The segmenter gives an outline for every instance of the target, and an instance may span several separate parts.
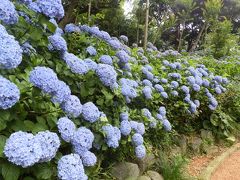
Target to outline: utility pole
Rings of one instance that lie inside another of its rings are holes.
[[[148,38],[148,27],[149,13],[149,0],[146,0],[146,12],[145,23],[144,38],[144,49],[146,49]]]

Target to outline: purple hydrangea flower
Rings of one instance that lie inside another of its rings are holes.
[[[51,47],[52,45],[53,50],[59,51],[62,52],[66,52],[67,50],[67,44],[64,38],[62,37],[60,36],[62,35],[56,34],[49,36],[48,39],[50,43]]]
[[[89,67],[87,68],[94,71],[96,70],[98,65],[97,64],[97,63],[92,60],[88,58],[86,59],[84,59],[85,64]]]
[[[11,1],[7,0],[1,0],[0,7],[0,20],[7,24],[16,24],[18,21],[18,17],[19,17],[16,10],[15,11],[15,7],[14,5]]]
[[[87,47],[86,51],[89,55],[94,56],[98,55],[97,54],[97,53],[96,49],[92,46],[88,46],[90,47]]]
[[[109,86],[110,87],[114,85],[115,82],[116,84],[117,78],[117,74],[115,70],[112,66],[105,64],[98,64],[98,66],[96,70],[96,73],[98,77],[99,77],[101,81],[105,86]]]
[[[66,117],[62,117],[64,118],[60,118],[57,123],[58,130],[61,135],[62,139],[67,142],[70,142],[73,137],[74,133],[76,128],[74,123],[69,119]]]
[[[68,96],[70,97],[64,101],[61,105],[62,110],[66,113],[67,113],[68,116],[76,118],[79,117],[82,112],[82,105],[78,97],[73,95],[70,95],[72,96]]]
[[[94,166],[96,164],[97,160],[97,158],[94,153],[93,153],[89,151],[85,152],[81,155],[81,157],[83,166],[89,167],[90,166]]]
[[[101,63],[111,65],[113,64],[111,56],[107,55],[102,55],[99,60],[100,60]]]
[[[58,167],[57,165],[58,173],[58,178],[62,180],[86,180],[88,179],[86,175],[85,174],[83,165],[79,155],[77,154],[71,154],[63,156],[62,156],[60,160],[58,162]]]
[[[3,77],[0,76],[0,109],[8,109],[10,108],[18,102],[20,98],[20,92],[17,86],[13,83]]]
[[[127,64],[130,58],[130,56],[123,50],[121,50],[117,52],[116,55],[119,59],[120,63],[125,64],[126,62]]]
[[[14,37],[8,34],[5,28],[5,27],[0,24],[0,69],[12,69],[17,67],[22,61],[22,54],[23,52],[19,44],[15,39]],[[1,1],[0,10],[0,17],[1,15],[1,7],[2,3]]]
[[[9,161],[17,165],[21,166],[25,168],[33,165],[39,161],[43,154],[40,142],[37,141],[33,134],[28,133],[20,131],[12,134],[11,135],[7,140],[4,149],[4,153],[6,157],[7,157]]]
[[[113,125],[105,125],[107,126],[103,126],[102,129],[106,134],[106,140],[108,147],[117,148],[119,146],[119,142],[121,138],[121,131],[116,127],[111,126]]]
[[[144,140],[143,139],[142,135],[137,133],[135,133],[132,137],[132,142],[134,146],[137,146],[142,145]]]
[[[142,92],[144,95],[146,99],[152,99],[152,90],[149,86],[145,86],[142,91]]]
[[[131,132],[131,125],[129,121],[125,120],[123,120],[122,122],[121,120],[120,129],[121,133],[125,136],[129,135]]]
[[[65,32],[68,33],[72,33],[76,32],[77,33],[81,32],[80,28],[78,28],[80,27],[74,24],[70,23],[71,24],[67,24],[64,29]]]
[[[91,123],[92,123],[96,122],[99,118],[100,116],[100,112],[98,108],[91,102],[87,102],[89,103],[85,103],[82,108],[82,115],[84,119],[85,120]]]
[[[141,145],[137,146],[135,149],[135,153],[137,158],[142,159],[144,158],[146,154],[146,150],[145,146]]]

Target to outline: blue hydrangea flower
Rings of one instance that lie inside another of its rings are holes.
[[[189,84],[194,84],[195,82],[195,78],[193,76],[189,76],[188,78],[187,76],[187,80]]]
[[[75,118],[79,117],[82,112],[82,105],[78,97],[73,95],[70,95],[68,99],[61,104],[61,107],[64,112],[70,117],[74,117]]]
[[[163,98],[166,99],[168,98],[168,94],[166,92],[162,92],[160,93]]]
[[[11,135],[7,140],[4,149],[4,153],[6,157],[7,157],[9,161],[17,165],[21,166],[25,168],[33,165],[39,161],[42,156],[43,152],[42,151],[41,145],[35,138],[33,134],[28,133],[20,131],[12,134]]]
[[[51,101],[54,103],[58,103],[60,104],[67,101],[69,98],[71,94],[71,91],[69,87],[65,82],[59,80],[55,82],[54,82],[52,86],[53,87],[56,89],[51,93],[52,96]],[[67,112],[70,109],[66,109]]]
[[[197,107],[194,102],[190,102],[190,108],[188,109],[191,113],[195,113],[197,111]]]
[[[152,99],[152,90],[149,86],[145,86],[142,91],[142,92],[144,95],[146,99]]]
[[[101,81],[105,86],[109,86],[110,87],[114,85],[114,84],[117,80],[117,74],[115,70],[112,66],[105,64],[98,64],[98,66],[96,70],[96,73],[98,77],[99,77]]]
[[[163,63],[163,65],[168,66],[170,64],[169,61],[165,60],[161,63]]]
[[[131,127],[135,132],[141,134],[142,136],[145,132],[145,127],[143,123],[139,123],[135,121],[130,121]]]
[[[182,87],[181,85],[181,89],[185,94],[189,94],[190,91],[188,87],[184,85]]]
[[[170,123],[167,119],[164,119],[162,122],[163,126],[166,131],[171,131],[172,127]]]
[[[62,117],[64,118],[60,118],[57,123],[58,130],[61,135],[62,139],[67,142],[70,142],[72,139],[76,128],[74,123],[69,119],[66,117]]]
[[[160,114],[156,114],[158,115],[156,116],[158,120],[163,121],[164,120],[164,116]]]
[[[157,125],[157,123],[155,119],[152,119],[149,125],[150,128],[155,128]]]
[[[153,87],[151,81],[147,80],[149,79],[144,79],[142,82],[144,86],[148,86],[152,88]]]
[[[33,1],[31,0],[18,0],[20,3],[29,4]]]
[[[101,63],[105,64],[112,65],[113,63],[111,56],[107,55],[102,55],[99,59]]]
[[[77,33],[81,32],[80,28],[78,28],[80,27],[74,24],[70,23],[71,24],[67,24],[64,29],[65,32],[68,33],[72,33],[76,32]]]
[[[28,3],[28,8],[35,12],[40,13],[41,13],[41,10],[36,2],[37,1],[33,2],[32,1],[29,5]]]
[[[127,112],[122,112],[120,115],[121,122],[122,121],[128,121],[128,119],[129,117]]]
[[[153,118],[152,117],[152,114],[151,113],[147,108],[143,108],[142,111],[143,115],[149,119]]]
[[[82,75],[87,73],[89,69],[87,65],[84,61],[78,58],[78,57],[71,53],[65,52],[63,56],[63,59],[66,63],[73,73],[79,74]]]
[[[107,42],[113,49],[117,50],[121,48],[121,43],[117,40],[109,39],[111,40],[107,40]]]
[[[117,52],[116,55],[118,58],[121,64],[122,63],[123,64],[128,63],[129,59],[130,61],[130,56],[123,50],[121,50]]]
[[[97,55],[97,51],[96,50],[93,46],[90,46],[86,48],[86,52],[92,56],[96,56]]]
[[[164,78],[162,78],[161,81],[163,84],[167,84],[168,82],[168,80]]]
[[[56,34],[49,36],[48,39],[50,43],[51,47],[52,45],[53,50],[59,51],[62,52],[62,53],[67,51],[67,44],[64,38],[62,37],[60,36],[62,35]]]
[[[184,97],[184,101],[188,103],[191,102],[191,98],[190,94],[187,94],[185,98]]]
[[[87,68],[94,71],[97,69],[97,63],[92,60],[88,58],[86,59],[84,59],[85,64],[89,67]]]
[[[113,125],[105,125],[107,126],[103,126],[102,129],[106,134],[106,140],[108,147],[117,148],[119,145],[119,141],[121,138],[121,131],[116,127],[111,126]]]
[[[137,146],[142,145],[144,140],[143,139],[142,135],[137,133],[135,133],[132,137],[132,142],[134,146]]]
[[[51,18],[53,18],[60,19],[64,17],[64,10],[61,0],[39,0],[35,1],[40,10],[40,12]]]
[[[81,155],[81,157],[83,166],[89,167],[90,166],[94,166],[96,164],[97,160],[97,158],[94,153],[93,153],[89,151],[86,152]]]
[[[54,35],[55,34],[63,35],[64,34],[63,30],[59,27],[58,26],[58,25],[55,19],[50,19],[49,22],[51,22],[56,28]]]
[[[178,92],[174,90],[174,91],[171,92],[171,94],[175,97],[176,97],[180,94]]]
[[[166,108],[163,106],[161,106],[158,111],[159,111],[159,112],[162,116],[166,116]]]
[[[51,69],[47,67],[43,67],[37,66],[39,67],[35,67],[30,73],[30,75],[29,79],[32,84],[47,93],[51,93],[55,91],[56,87],[56,83],[58,80],[56,73]]]
[[[55,133],[47,131],[43,131],[45,132],[40,132],[36,134],[35,139],[40,143],[42,150],[42,155],[39,162],[47,162],[54,158],[55,157],[58,150],[60,146],[60,141],[58,135]]]
[[[5,109],[3,110],[10,108],[18,102],[20,98],[20,92],[17,86],[13,83],[3,77],[0,76],[0,109]]]
[[[146,156],[146,150],[145,146],[141,145],[137,146],[135,149],[135,153],[137,158],[142,159]]]
[[[79,155],[77,154],[71,154],[63,156],[62,156],[60,160],[58,162],[58,167],[57,165],[58,173],[58,178],[62,180],[86,180],[88,179],[86,175],[85,174],[83,165]]]
[[[164,89],[161,85],[157,84],[155,85],[154,86],[154,87],[159,93],[164,92]]]
[[[122,35],[118,38],[121,40],[126,43],[128,42],[128,37],[124,35]]]
[[[194,104],[198,107],[196,108],[200,107],[200,101],[198,100],[194,100]]]
[[[148,64],[144,66],[148,71],[152,72],[153,71],[153,67]]]
[[[1,0],[0,7],[0,20],[7,24],[16,24],[18,21],[18,15],[14,5],[11,1],[7,0]]]
[[[30,53],[36,53],[36,50],[31,46],[29,42],[25,42],[25,43],[21,45],[21,48],[24,54],[28,55],[28,56],[32,54]]]
[[[216,87],[214,88],[216,89],[214,89],[217,94],[221,94],[222,92],[221,88],[218,86]]]
[[[134,87],[132,87],[126,84],[123,84],[121,89],[122,95],[124,95],[126,97],[133,98],[137,97],[137,93]]]
[[[94,140],[94,136],[92,132],[88,129],[84,127],[81,127],[76,130],[78,131],[75,131],[72,139],[71,142],[73,144],[74,148],[78,150],[77,153],[81,154],[83,154],[78,152],[85,152],[89,150],[91,147],[92,149],[92,144]]]
[[[179,83],[176,81],[172,81],[171,84],[172,88],[176,89],[177,88],[179,87]]]
[[[0,69],[12,69],[17,67],[22,61],[22,54],[23,52],[19,44],[15,39],[14,37],[8,34],[5,28],[5,27],[0,24]],[[0,3],[0,17],[1,15],[1,7],[2,3]]]
[[[207,79],[204,79],[202,83],[203,86],[205,87],[209,87],[210,83]]]
[[[198,84],[193,84],[192,87],[194,91],[199,92],[201,88]]]
[[[129,135],[131,132],[131,125],[129,121],[125,120],[123,121],[121,121],[120,128],[121,133],[125,136]]]
[[[91,123],[92,123],[96,122],[99,118],[100,116],[100,112],[98,108],[91,102],[87,102],[89,103],[85,103],[82,107],[82,115],[84,119],[85,120]]]

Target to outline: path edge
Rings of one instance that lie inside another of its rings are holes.
[[[232,147],[210,162],[209,164],[203,171],[199,176],[197,179],[200,180],[210,180],[211,176],[216,170],[221,163],[233,153],[239,149],[240,149],[240,143],[238,143],[232,146]]]

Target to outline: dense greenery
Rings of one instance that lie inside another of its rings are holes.
[[[137,39],[141,39],[144,20],[136,13],[144,14],[141,10],[143,2],[139,0],[139,6],[136,6],[134,18],[126,20],[121,9],[116,1],[91,2],[99,14],[92,15],[90,22],[87,16],[87,11],[83,14],[78,14],[78,10],[86,9],[87,3],[81,1],[71,7],[72,0],[64,4],[68,8],[76,9],[76,24],[88,22],[89,26],[73,26],[77,29],[70,32],[65,28],[65,34],[58,34],[59,28],[49,17],[31,10],[20,1],[14,1],[16,11],[24,13],[15,25],[11,25],[1,22],[6,29],[8,34],[13,35],[22,47],[27,42],[33,47],[24,52],[21,64],[16,69],[0,69],[0,75],[16,84],[20,91],[20,99],[12,108],[0,110],[0,158],[1,178],[8,180],[21,179],[27,180],[36,179],[56,179],[58,174],[57,165],[62,156],[75,152],[70,144],[61,139],[61,145],[55,157],[49,162],[39,163],[27,168],[15,166],[3,152],[6,141],[13,132],[23,131],[35,134],[39,132],[48,130],[60,134],[57,125],[59,118],[67,116],[72,120],[77,127],[85,127],[91,130],[94,135],[94,139],[92,151],[97,157],[97,164],[92,167],[84,167],[89,179],[112,179],[109,170],[112,164],[124,160],[137,160],[135,148],[132,138],[137,131],[136,129],[126,136],[122,135],[118,148],[109,147],[106,142],[108,134],[101,128],[107,124],[121,129],[121,113],[128,113],[130,120],[144,124],[145,128],[144,139],[144,145],[147,151],[159,156],[159,150],[165,150],[171,146],[173,137],[180,134],[197,134],[202,129],[207,129],[213,132],[216,137],[233,142],[239,127],[240,115],[240,61],[239,38],[236,33],[236,24],[232,25],[233,21],[219,18],[221,6],[221,2],[216,6],[216,1],[206,1],[203,11],[198,1],[183,1],[176,3],[169,1],[152,1],[150,9],[150,29],[149,38],[163,50],[159,50],[150,42],[146,50],[135,45],[132,47],[126,46],[130,43],[136,42],[136,31],[140,32]],[[45,93],[35,86],[29,77],[33,69],[38,66],[44,66],[52,69],[57,75],[58,79],[66,83],[71,88],[71,94],[77,96],[83,105],[92,101],[103,114],[94,124],[85,120],[83,116],[73,117],[63,110],[61,103],[54,103],[50,94]],[[54,34],[66,40],[69,53],[73,53],[80,61],[90,59],[98,64],[104,64],[101,60],[102,55],[110,55],[112,62],[111,66],[116,73],[118,86],[114,87],[106,85],[100,78],[96,70],[90,68],[86,73],[80,74],[72,69],[64,58],[63,52],[51,49],[48,38]],[[172,169],[170,165],[161,167],[165,176],[175,178],[180,172],[181,165],[186,161],[180,156],[172,161],[176,168]],[[204,26],[204,36],[199,37],[199,42],[201,46],[198,51],[194,51],[192,41],[199,36],[194,31],[190,32],[188,25],[200,19],[195,26]],[[134,81],[137,85],[130,88],[130,93],[137,94],[131,97],[123,93],[124,87],[123,78],[128,79],[127,87]],[[109,39],[99,38],[98,33],[104,33],[92,25],[97,25],[120,39],[113,38],[105,34]],[[127,58],[127,63],[122,63],[119,51],[126,52],[123,57]],[[68,13],[59,25],[65,26],[69,20]],[[127,34],[129,38],[128,42],[122,37],[118,37],[122,34]],[[121,45],[114,49],[111,39]],[[159,112],[160,107],[166,107],[166,114]],[[87,50],[91,45],[97,53],[92,53]],[[193,13],[198,14],[197,19],[191,19]],[[145,115],[145,108],[149,110],[151,115]],[[155,15],[159,7],[164,10]],[[162,162],[168,163],[168,160],[162,157]],[[187,86],[188,90],[183,90],[183,86]],[[171,12],[171,14],[163,14],[163,12]],[[205,26],[201,18],[205,18]],[[158,21],[165,21],[164,25]],[[204,85],[203,81],[210,84]],[[168,80],[165,84],[163,79]],[[177,51],[171,50],[175,47]],[[192,76],[194,82],[190,81]],[[181,29],[182,24],[185,28]]]

